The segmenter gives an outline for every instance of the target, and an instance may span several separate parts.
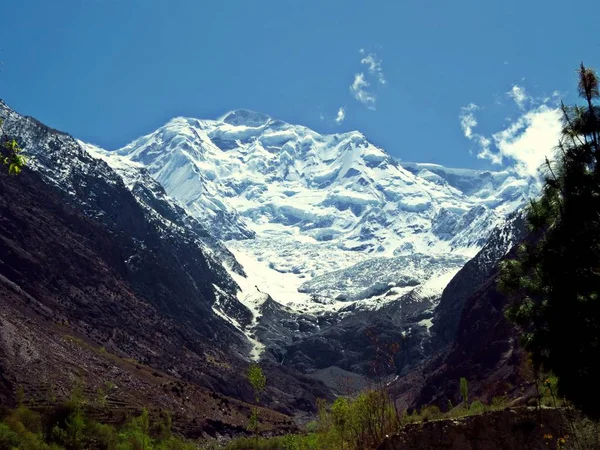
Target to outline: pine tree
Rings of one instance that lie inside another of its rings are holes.
[[[600,108],[593,103],[599,98],[598,77],[595,71],[581,64],[579,71],[579,93],[585,105],[563,106],[563,130],[554,161],[545,160],[546,178],[541,198],[529,204],[528,219],[531,231],[529,238],[519,247],[517,258],[503,262],[499,286],[514,297],[506,315],[521,328],[524,347],[530,351],[535,367],[553,372],[559,379],[558,392],[590,416],[600,417],[600,366],[597,360],[600,354]]]

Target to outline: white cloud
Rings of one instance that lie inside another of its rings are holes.
[[[561,112],[559,108],[545,104],[537,105],[524,112],[514,121],[509,123],[507,127],[487,137],[474,131],[478,123],[474,113],[479,109],[477,105],[471,104],[462,108],[459,117],[460,123],[465,137],[477,144],[479,148],[477,158],[486,159],[495,164],[499,165],[508,162],[522,176],[539,176],[539,169],[547,158],[552,159],[561,134]],[[517,91],[526,95],[524,89]]]
[[[492,155],[479,153],[478,157],[494,160],[508,158],[512,159],[518,172],[523,175],[535,175],[540,167],[544,162],[546,157],[553,160],[555,149],[560,139],[562,126],[560,109],[541,105],[525,113],[506,129],[492,135],[497,151]]]
[[[491,140],[486,137],[474,132],[473,130],[478,124],[475,113],[479,108],[476,104],[472,103],[467,106],[461,108],[461,112],[459,116],[461,127],[465,136],[469,139],[477,143],[481,150],[478,155],[485,155],[486,158],[492,159],[492,162],[499,163],[502,161],[496,159],[490,150]]]
[[[335,121],[336,123],[341,124],[345,119],[346,114],[345,109],[344,107],[340,107],[337,113],[337,115]]]
[[[386,81],[381,65],[383,60],[377,58],[377,55],[373,53],[369,53],[368,55],[361,59],[361,64],[367,65],[369,73],[377,79],[380,84],[385,85]],[[360,54],[364,55],[365,53],[364,49],[360,49],[359,52]]]
[[[478,108],[477,104],[472,103],[467,106],[461,108],[461,112],[459,116],[461,125],[465,136],[469,139],[471,139],[473,135],[473,128],[477,125],[477,121],[475,117],[474,113]]]
[[[507,95],[512,98],[520,109],[523,109],[526,103],[532,99],[527,95],[524,87],[519,86],[515,84],[508,93],[507,91]]]
[[[350,87],[350,91],[353,97],[365,105],[368,109],[375,110],[376,96],[372,89],[368,89],[371,85],[371,81],[378,84],[385,85],[387,82],[382,69],[382,60],[378,58],[375,53],[366,53],[365,48],[360,48],[359,53],[362,57],[360,63],[367,66],[367,72],[356,73],[353,82]],[[368,74],[369,80],[366,79]]]
[[[350,91],[354,98],[361,102],[368,108],[372,110],[376,110],[375,109],[376,98],[374,94],[366,90],[371,84],[365,80],[365,73],[359,73],[355,75],[354,80],[350,87]]]

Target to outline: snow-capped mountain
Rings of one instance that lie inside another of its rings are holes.
[[[234,276],[242,289],[240,300],[251,308],[256,308],[257,292],[268,293],[275,301],[299,311],[315,312],[346,307],[348,301],[363,301],[394,287],[401,294],[430,279],[458,269],[481,248],[491,230],[536,190],[535,184],[509,171],[495,172],[445,168],[437,165],[398,162],[382,149],[372,144],[359,132],[323,135],[305,127],[286,123],[255,112],[238,109],[217,120],[175,118],[153,133],[136,140],[114,154],[145,167],[164,188],[217,237],[223,239],[248,276]]]
[[[151,307],[166,320],[152,320],[152,324],[172,324],[160,343],[169,343],[169,333],[188,332],[203,361],[190,365],[185,358],[169,362],[169,352],[149,350],[139,354],[172,370],[203,376],[213,356],[206,356],[206,348],[231,361],[230,376],[248,358],[271,361],[271,369],[286,374],[290,369],[328,379],[327,371],[345,370],[369,376],[369,362],[375,350],[369,340],[370,330],[376,329],[378,340],[403,343],[396,365],[397,374],[405,373],[454,337],[465,301],[485,279],[498,261],[522,236],[519,215],[510,214],[539,189],[535,181],[522,179],[510,171],[495,172],[445,168],[431,164],[398,162],[357,132],[327,135],[247,111],[235,111],[216,121],[178,118],[118,151],[105,151],[15,113],[0,101],[4,130],[24,147],[29,158],[26,171],[64,203],[65,209],[84,216],[90,230],[103,230],[114,249],[106,269],[123,278],[123,291],[140,297],[130,310]],[[92,330],[97,312],[79,322],[80,327]],[[116,299],[99,294],[94,300],[103,307]],[[61,211],[45,211],[56,220],[61,220]],[[128,332],[137,333],[136,322]]]
[[[227,341],[231,348],[239,347],[246,354],[251,345],[241,332],[242,325],[251,321],[251,314],[237,299],[238,286],[230,275],[241,276],[245,273],[232,254],[204,228],[202,224],[169,198],[160,184],[140,165],[112,156],[106,159],[101,149],[79,142],[67,134],[49,128],[31,118],[20,116],[0,101],[0,118],[4,120],[4,131],[14,137],[26,151],[28,159],[27,167],[40,175],[46,184],[63,198],[65,203],[102,225],[115,237],[123,257],[122,266],[116,268],[150,302],[163,312],[195,321],[202,333],[217,340]]]

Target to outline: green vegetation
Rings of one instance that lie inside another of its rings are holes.
[[[252,410],[250,420],[250,428],[254,433],[256,439],[258,439],[259,423],[258,416],[259,414],[258,405],[260,401],[260,396],[266,387],[266,378],[262,370],[258,364],[253,364],[249,366],[247,377],[254,391],[255,400],[255,404]]]
[[[224,450],[325,450],[328,448],[320,446],[318,435],[314,434],[309,434],[305,435],[289,435],[270,438],[240,438],[232,441],[224,447]],[[212,447],[216,449],[220,447]]]
[[[270,438],[259,438],[255,439],[243,438],[234,440],[226,446],[226,450],[254,449],[259,450],[267,449],[290,450],[363,450],[376,449],[386,436],[398,430],[401,424],[392,402],[385,391],[375,390],[367,390],[353,398],[339,397],[329,408],[323,400],[318,401],[319,412],[317,421],[310,424],[310,433]]]
[[[546,160],[545,167],[547,174],[541,198],[530,203],[527,217],[532,234],[520,248],[516,257],[503,263],[501,272],[500,287],[513,296],[513,302],[506,315],[522,329],[522,343],[531,354],[536,369],[555,374],[558,378],[555,396],[564,397],[591,417],[600,418],[600,365],[596,364],[600,351],[600,231],[600,106],[593,104],[600,97],[597,73],[582,64],[579,69],[579,92],[584,104],[568,107],[562,105],[563,119],[563,131],[554,161]]]
[[[506,397],[495,397],[489,405],[477,400],[473,401],[467,408],[462,404],[456,407],[449,406],[448,410],[444,412],[436,405],[425,406],[419,411],[398,414],[386,390],[367,390],[352,398],[340,397],[329,407],[324,400],[319,400],[317,405],[319,412],[316,422],[311,422],[306,428],[305,434],[292,435],[268,438],[241,438],[230,441],[225,450],[370,450],[378,448],[385,437],[398,431],[405,425],[430,421],[471,416],[507,408],[510,402]]]
[[[26,158],[22,154],[22,148],[18,145],[17,141],[6,136],[3,129],[3,120],[0,118],[0,165],[7,166],[9,175],[17,175],[20,173],[26,162]]]
[[[5,412],[0,423],[0,450],[82,450],[86,449],[103,450],[195,450],[197,446],[175,437],[171,433],[171,420],[169,414],[163,413],[160,420],[152,424],[147,410],[143,410],[140,416],[132,419],[120,428],[95,422],[85,414],[84,403],[79,394],[75,394],[69,402],[54,409],[44,416],[21,405],[13,411]]]

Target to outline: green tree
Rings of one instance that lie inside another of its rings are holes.
[[[516,257],[505,261],[501,266],[500,287],[513,296],[513,301],[507,311],[507,316],[522,328],[522,343],[531,353],[536,370],[542,369],[554,373],[558,378],[558,392],[589,415],[600,418],[600,366],[597,361],[600,350],[600,131],[599,123],[600,109],[595,103],[599,96],[598,76],[595,71],[581,64],[578,71],[579,81],[578,90],[584,104],[568,107],[562,105],[563,119],[563,130],[554,161],[546,160],[545,167],[547,173],[541,197],[528,206],[528,221],[531,231],[529,238],[519,248]]]
[[[266,378],[261,368],[258,364],[251,364],[248,370],[247,377],[254,391],[255,403],[252,409],[250,420],[250,427],[253,431],[257,440],[258,440],[258,405],[260,401],[260,396],[266,387]]]
[[[0,118],[0,164],[8,167],[8,171],[9,175],[17,175],[20,173],[26,162],[26,158],[22,154],[22,149],[14,138],[10,138],[5,135],[3,126],[5,122]]]

